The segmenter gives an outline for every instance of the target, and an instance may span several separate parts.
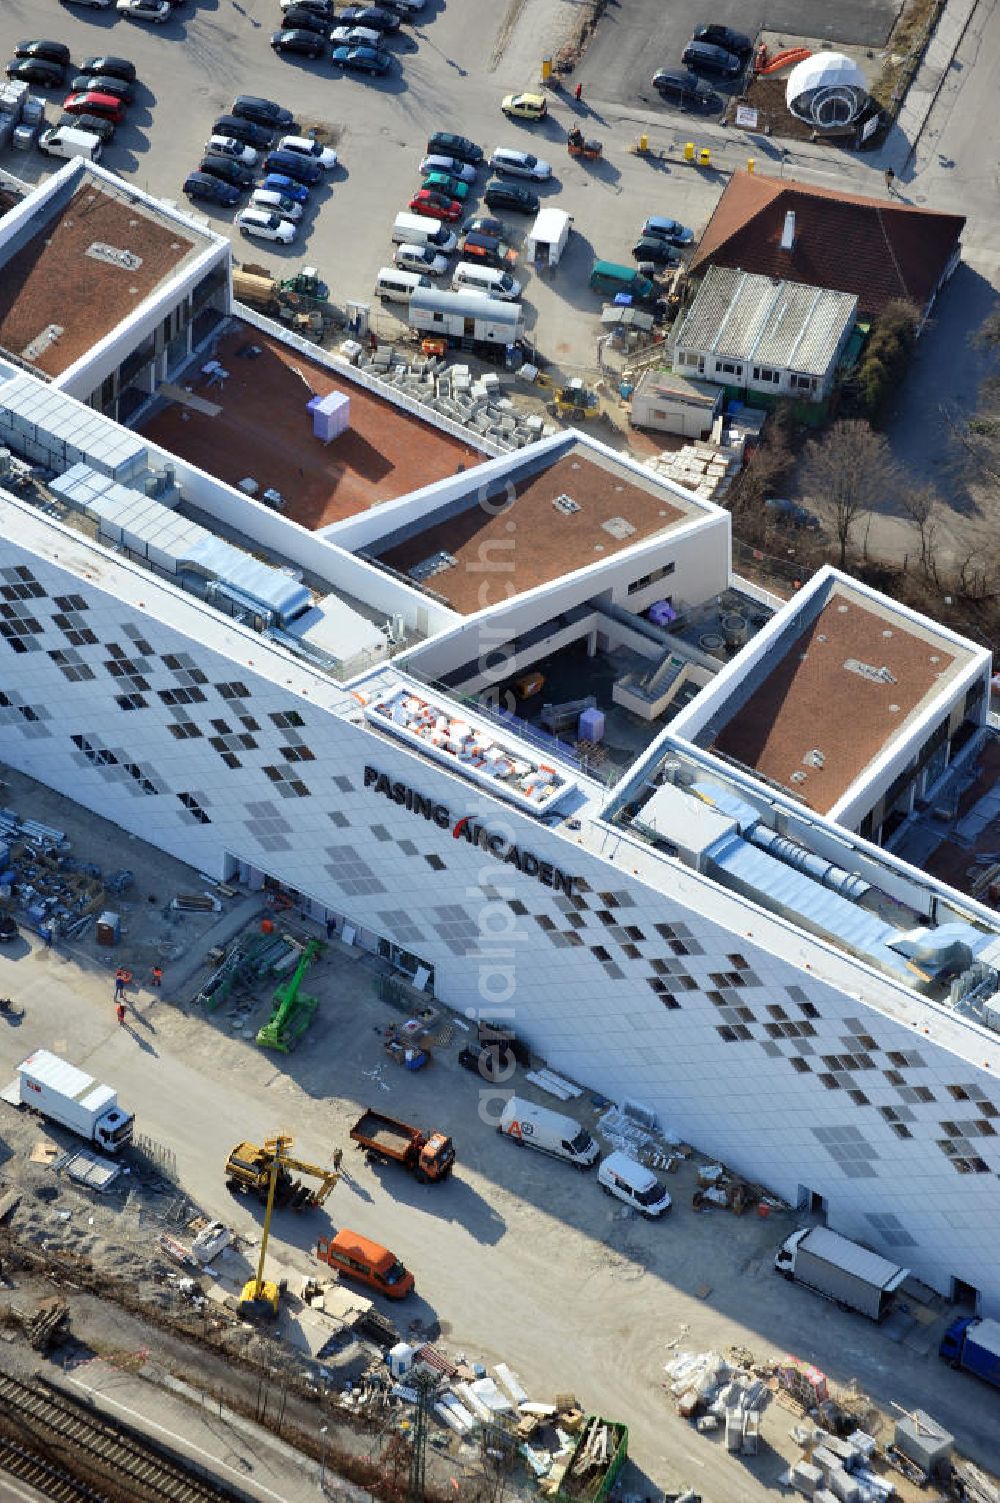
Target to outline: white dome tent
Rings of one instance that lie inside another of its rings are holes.
[[[786,104],[792,114],[819,130],[839,130],[855,122],[870,101],[865,76],[859,65],[843,54],[831,52],[818,52],[803,60],[791,71],[786,88]]]

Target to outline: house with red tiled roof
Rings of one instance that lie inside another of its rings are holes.
[[[958,265],[964,217],[911,206],[894,199],[874,199],[738,170],[730,179],[691,259],[690,269],[695,275],[714,265],[856,295],[860,318],[874,318],[892,301],[904,299],[916,304],[925,319],[938,292]]]

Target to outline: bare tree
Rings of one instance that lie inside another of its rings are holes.
[[[933,486],[925,485],[912,488],[903,485],[900,491],[900,501],[903,511],[914,526],[918,535],[920,568],[925,580],[935,584],[939,583],[939,576],[936,547],[940,516],[940,503],[938,495]]]
[[[839,545],[839,566],[846,568],[847,552],[855,525],[896,489],[896,471],[887,440],[862,420],[842,420],[835,423],[821,439],[813,440],[807,447],[803,472],[803,483],[806,492],[826,517]]]

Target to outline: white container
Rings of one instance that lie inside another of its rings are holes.
[[[394,1379],[399,1379],[407,1375],[412,1370],[416,1348],[405,1342],[399,1342],[388,1351],[386,1360],[389,1368],[390,1374]]]

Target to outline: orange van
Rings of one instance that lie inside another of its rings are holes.
[[[344,1277],[358,1280],[390,1298],[401,1299],[411,1292],[415,1285],[414,1275],[388,1249],[351,1230],[341,1229],[332,1237],[318,1239],[317,1258],[337,1270]]]

